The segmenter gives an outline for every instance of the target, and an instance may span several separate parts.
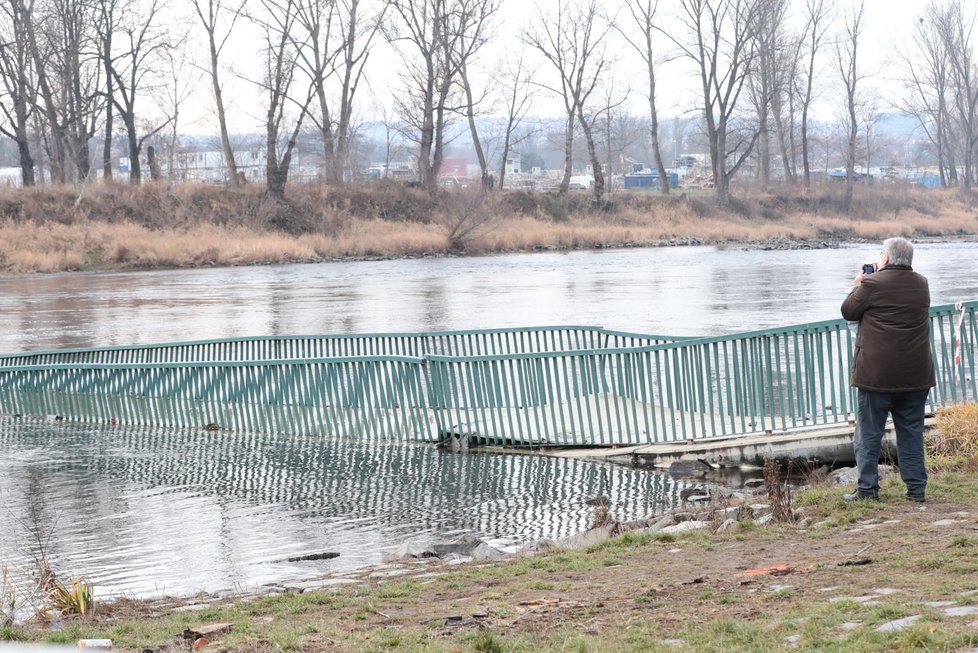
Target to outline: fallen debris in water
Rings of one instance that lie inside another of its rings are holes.
[[[321,552],[323,553],[318,553],[292,557],[286,559],[287,562],[312,561],[333,559],[339,557],[341,553],[335,552]]]

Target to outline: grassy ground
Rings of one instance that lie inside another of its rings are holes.
[[[932,473],[927,504],[905,502],[898,478],[885,480],[881,503],[846,504],[840,498],[843,489],[820,486],[797,494],[793,501],[813,522],[805,528],[795,524],[756,526],[746,520],[727,532],[699,531],[678,535],[631,532],[582,551],[564,551],[488,564],[421,565],[401,576],[363,575],[357,582],[334,589],[201,604],[198,611],[174,611],[183,601],[122,601],[102,606],[93,616],[69,618],[63,631],[54,633],[31,627],[0,627],[0,640],[71,642],[79,638],[112,638],[115,651],[190,651],[182,632],[213,622],[232,622],[233,631],[213,638],[204,651],[582,651],[962,651],[978,645],[978,479],[971,468],[951,464]],[[906,628],[881,632],[881,625],[916,615],[916,620]],[[953,608],[976,613],[957,617]]]
[[[761,193],[741,188],[729,209],[719,209],[708,191],[687,190],[666,198],[647,194],[612,194],[601,208],[593,205],[586,193],[558,196],[544,193],[498,192],[488,197],[464,192],[445,193],[433,199],[418,190],[392,184],[329,189],[316,185],[292,185],[285,202],[271,202],[260,187],[229,188],[189,184],[171,186],[151,184],[140,187],[108,184],[82,188],[0,189],[0,271],[17,272],[184,267],[370,258],[433,256],[449,254],[699,243],[746,243],[780,247],[850,240],[880,240],[888,236],[937,237],[978,234],[978,199],[958,191],[924,190],[900,187],[859,187],[852,212],[841,209],[841,189],[827,183],[810,190],[783,188]]]

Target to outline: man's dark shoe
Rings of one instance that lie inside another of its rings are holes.
[[[925,496],[923,495],[916,495],[907,493],[909,494],[905,494],[905,497],[908,501],[922,503],[926,501]]]
[[[850,502],[855,501],[864,500],[875,501],[879,501],[878,495],[872,494],[864,494],[857,491],[856,492],[844,494],[842,497],[844,501]]]

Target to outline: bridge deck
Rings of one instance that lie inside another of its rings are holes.
[[[608,394],[598,394],[556,404],[515,408],[473,408],[444,411],[446,425],[439,430],[445,435],[465,436],[477,444],[502,444],[516,446],[572,446],[605,447],[634,445],[640,443],[668,443],[738,436],[814,426],[838,425],[839,421],[828,421],[832,414],[798,419],[745,416],[681,410]],[[850,418],[844,417],[842,425]]]

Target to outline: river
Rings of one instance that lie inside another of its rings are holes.
[[[424,446],[326,441],[320,439],[113,428],[0,421],[0,562],[25,571],[40,542],[58,573],[90,576],[102,594],[145,596],[239,589],[375,564],[400,543],[413,538],[435,540],[472,532],[503,548],[538,537],[563,537],[585,528],[591,510],[585,500],[603,494],[611,499],[613,513],[621,519],[639,518],[673,504],[681,484],[666,476],[580,461],[520,455],[449,455]],[[853,245],[836,249],[768,251],[690,247],[143,272],[5,276],[0,279],[0,350],[7,352],[72,347],[164,342],[254,335],[394,332],[572,324],[672,335],[707,335],[835,318],[846,288],[861,263],[876,259],[879,246]],[[977,243],[918,244],[915,267],[930,278],[933,304],[978,298]],[[335,560],[297,563],[286,559],[326,551],[341,553]]]
[[[141,272],[0,276],[0,352],[81,346],[118,345],[257,335],[392,332],[571,324],[604,326],[623,330],[678,335],[707,335],[835,318],[846,288],[862,262],[876,260],[879,246],[861,245],[836,249],[767,251],[690,247],[507,255],[475,258],[448,258]],[[918,244],[914,267],[930,278],[933,304],[978,298],[977,243]]]

